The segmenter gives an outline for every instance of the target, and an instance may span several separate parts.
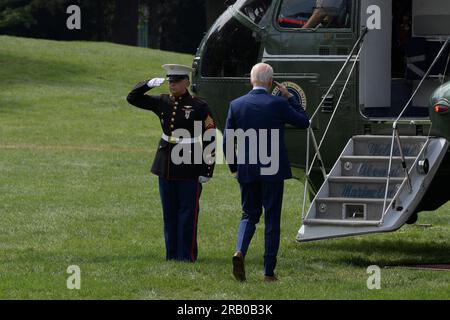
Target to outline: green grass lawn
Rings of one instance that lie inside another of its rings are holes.
[[[241,212],[238,186],[223,164],[217,166],[214,179],[204,187],[199,222],[199,260],[195,265],[165,261],[161,208],[156,178],[149,171],[160,134],[159,122],[153,114],[129,106],[124,98],[135,83],[151,76],[163,76],[161,65],[165,63],[191,64],[192,56],[102,43],[58,42],[0,36],[0,298],[7,299],[380,299],[450,299],[450,273],[393,268],[382,268],[381,290],[367,290],[367,267],[416,263],[450,263],[450,204],[435,212],[420,214],[418,225],[406,226],[394,233],[299,244],[294,241],[300,225],[300,210],[303,186],[297,180],[286,183],[282,223],[282,240],[277,271],[281,280],[273,285],[262,282],[263,224],[259,226],[246,260],[248,280],[245,284],[237,283],[231,274],[231,258]],[[81,290],[67,290],[67,267],[76,264],[81,268]],[[427,229],[419,224],[432,224]],[[164,85],[157,93],[168,89]]]

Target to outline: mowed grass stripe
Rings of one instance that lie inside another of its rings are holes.
[[[149,149],[139,148],[128,148],[124,147],[120,148],[116,147],[98,146],[78,146],[56,145],[41,145],[23,144],[18,145],[0,145],[0,149],[27,149],[31,150],[54,151],[71,151],[78,152],[76,151],[97,152],[120,153],[124,152],[131,153],[149,153]]]

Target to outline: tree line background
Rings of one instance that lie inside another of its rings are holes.
[[[105,41],[137,46],[138,45],[158,49],[178,52],[191,53],[195,52],[204,34],[213,22],[227,7],[235,1],[225,0],[0,0],[0,34],[5,34],[17,36],[61,40],[72,40]],[[81,30],[67,30],[66,21],[69,16],[66,12],[68,6],[76,4],[81,8]]]

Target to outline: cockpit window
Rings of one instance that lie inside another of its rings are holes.
[[[282,28],[298,29],[302,28],[306,29],[331,28],[350,28],[351,24],[351,0],[283,0],[281,6],[278,18],[278,23]]]
[[[272,2],[272,0],[244,0],[237,4],[237,5],[241,13],[242,13],[247,16],[250,20],[256,24],[259,24],[266,14],[268,9],[270,6]]]
[[[206,44],[205,53],[201,63],[201,74],[205,77],[242,77],[248,75],[253,65],[257,63],[261,42],[259,35],[247,27],[243,25],[234,18],[231,19],[222,24],[220,23],[215,26],[215,30],[212,31]]]

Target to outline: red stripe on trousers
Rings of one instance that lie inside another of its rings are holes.
[[[196,260],[195,256],[195,252],[196,234],[198,219],[199,202],[200,192],[200,184],[199,182],[197,189],[196,200],[196,204],[194,218],[194,226],[192,242],[191,251],[191,258],[194,263]]]

